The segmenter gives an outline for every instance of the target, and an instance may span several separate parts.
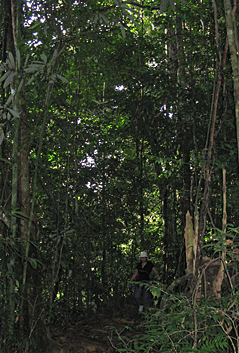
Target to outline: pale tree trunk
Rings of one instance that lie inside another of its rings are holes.
[[[239,162],[239,44],[236,23],[235,14],[236,10],[237,2],[238,1],[234,0],[234,7],[232,9],[231,0],[224,0],[224,7],[226,23],[227,35],[229,45],[231,64],[233,73],[234,93],[235,106],[236,124],[237,138],[237,142],[238,160]]]
[[[193,224],[191,218],[189,210],[186,215],[186,224],[184,236],[185,238],[186,258],[186,266],[187,264],[186,270],[186,274],[195,274],[195,263],[197,252],[197,234],[194,230]]]

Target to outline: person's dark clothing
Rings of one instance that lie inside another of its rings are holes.
[[[145,282],[143,281],[148,281],[150,280],[149,276],[154,266],[154,265],[151,261],[147,261],[146,265],[142,268],[142,262],[138,263],[136,267],[137,270],[138,268],[138,275],[136,279],[136,281]]]
[[[143,286],[138,285],[140,284],[136,284],[134,294],[134,296],[138,304],[142,304],[146,306],[146,307],[150,307],[152,304],[152,295],[148,289]]]
[[[136,300],[139,304],[142,303],[146,306],[151,306],[152,302],[152,296],[148,288],[143,285],[136,284],[135,288],[135,292],[134,295]],[[147,261],[146,265],[142,268],[142,262],[139,262],[136,267],[138,271],[138,275],[136,279],[137,282],[148,282],[150,279],[150,274],[154,266],[154,265],[151,261]]]

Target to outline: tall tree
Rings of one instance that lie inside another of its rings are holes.
[[[235,106],[236,123],[237,133],[237,141],[239,141],[239,62],[238,53],[239,49],[238,30],[237,31],[236,13],[237,5],[235,1],[233,8],[230,0],[225,0],[224,3],[225,18],[226,22],[227,36],[229,44],[231,64],[233,73],[234,94]],[[239,142],[238,143],[238,159],[239,157]]]

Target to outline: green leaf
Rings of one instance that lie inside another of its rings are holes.
[[[19,93],[23,85],[24,81],[22,78],[21,80],[18,87],[17,92]]]
[[[13,54],[10,52],[8,52],[9,62],[9,68],[13,70],[15,69],[15,62]]]
[[[43,70],[45,66],[45,64],[41,64],[35,63],[34,64],[30,64],[25,70],[26,73],[32,73],[38,71],[38,72]]]
[[[19,218],[24,219],[28,219],[30,218],[23,213],[19,211],[15,211],[11,213],[13,214],[11,215],[14,215]]]
[[[55,48],[52,58],[53,61],[57,58],[58,54],[58,50],[56,49]]]
[[[6,107],[11,103],[14,96],[14,94],[13,94],[9,95],[9,96],[5,104],[5,108]]]
[[[39,73],[38,71],[37,73],[36,73],[30,78],[26,84],[26,85],[30,85],[32,83]]]
[[[24,65],[24,69],[25,69],[29,59],[30,55],[31,54],[27,54]]]
[[[45,63],[47,63],[47,56],[45,54],[41,54],[40,56],[44,62]]]
[[[60,79],[62,82],[69,83],[69,81],[64,77],[58,74],[56,74],[56,77]]]
[[[7,69],[6,64],[4,63],[0,63],[0,71],[6,71]]]
[[[107,25],[109,22],[108,18],[103,14],[100,14],[100,17],[104,20]]]
[[[36,259],[32,258],[28,258],[28,262],[29,262],[33,269],[37,269],[37,263]]]
[[[127,37],[126,36],[125,29],[121,22],[118,24],[120,24],[121,32],[123,38]]]
[[[33,25],[29,27],[29,29],[33,29],[40,26],[41,24],[41,22],[39,21],[34,23],[33,21],[34,24]]]
[[[19,116],[19,112],[12,109],[11,108],[7,108],[7,110],[15,117],[13,118],[18,118]]]
[[[0,161],[1,161],[10,165],[11,165],[11,162],[8,160],[0,157]]]
[[[15,72],[11,72],[10,74],[5,81],[3,87],[5,88],[10,84],[12,83],[13,79],[16,75],[16,73]]]
[[[99,17],[97,13],[94,17],[93,22],[96,24],[98,20]]]
[[[4,80],[10,75],[11,71],[10,70],[8,71],[0,78],[0,82],[6,81]]]

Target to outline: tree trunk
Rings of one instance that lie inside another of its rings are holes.
[[[168,213],[169,215],[168,204],[168,186],[166,186],[164,191],[163,194],[162,211],[163,217],[163,247],[164,251],[163,260],[163,283],[167,284],[168,280],[169,260],[168,252],[169,250],[169,220]]]
[[[184,237],[185,237],[186,257],[186,262],[187,266],[186,270],[186,274],[195,274],[195,261],[196,257],[197,241],[197,234],[194,232],[193,225],[190,214],[188,210],[186,217],[186,224]]]
[[[19,175],[18,170],[18,157],[19,135],[19,117],[16,117],[14,121],[14,138],[12,152],[12,186],[11,209],[11,232],[13,240],[17,237],[17,230],[18,224],[16,214],[18,207],[18,179]],[[15,317],[15,280],[12,278],[10,278],[9,289],[9,330],[10,338],[13,334],[13,329]],[[14,48],[14,53],[11,54],[16,53],[17,45],[17,40],[20,34],[20,30],[18,26],[18,15],[17,0],[11,0],[11,7],[12,29],[13,45],[10,46]],[[9,271],[14,271],[14,264],[16,267],[16,259],[14,253],[9,261],[8,268]],[[18,111],[18,96],[16,93],[12,102],[12,107],[14,111]],[[16,92],[17,82],[17,77],[15,81],[11,84],[11,89]]]
[[[189,127],[189,117],[185,115],[186,110],[185,108],[185,104],[188,105],[185,93],[186,91],[186,79],[185,66],[184,49],[182,27],[183,25],[181,19],[177,16],[176,20],[177,24],[177,30],[178,64],[178,80],[179,90],[178,95],[179,105],[178,112],[179,118],[182,124],[181,127],[181,148],[183,160],[183,206],[183,218],[184,216],[183,225],[183,229],[185,225],[187,211],[190,211],[190,187],[191,183],[190,159],[190,145],[191,135]]]
[[[226,23],[227,35],[229,45],[231,64],[233,73],[234,93],[235,107],[236,123],[237,137],[238,159],[239,162],[239,54],[238,56],[239,50],[239,42],[238,38],[236,21],[235,17],[236,5],[236,1],[234,1],[235,5],[233,10],[231,4],[231,0],[224,0],[224,7]]]
[[[222,260],[220,264],[219,270],[216,277],[213,282],[213,290],[216,296],[220,298],[221,296],[221,289],[224,277],[225,272],[224,269],[224,265],[226,258],[226,250],[224,249],[221,256],[222,258]],[[223,195],[223,211],[222,228],[224,234],[226,231],[227,218],[226,205],[226,171],[227,170],[223,169]],[[227,239],[224,239],[224,245],[226,240]]]

